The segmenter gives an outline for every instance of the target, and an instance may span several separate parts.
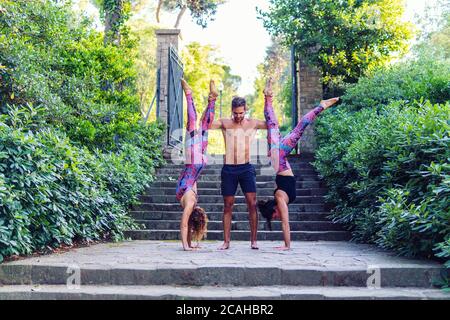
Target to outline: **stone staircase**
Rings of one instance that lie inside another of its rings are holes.
[[[128,235],[137,240],[118,243],[103,243],[62,253],[28,258],[0,264],[0,300],[109,299],[170,299],[189,300],[206,299],[210,300],[261,299],[352,299],[377,299],[450,300],[450,294],[436,287],[436,281],[450,275],[442,264],[431,260],[406,258],[370,245],[348,242],[349,234],[326,219],[330,209],[324,202],[325,188],[310,164],[312,157],[304,156],[289,159],[298,177],[297,202],[290,206],[290,221],[293,240],[326,240],[322,241],[293,241],[289,251],[277,251],[272,240],[282,241],[280,222],[273,223],[274,231],[267,231],[264,221],[260,221],[258,236],[260,250],[251,250],[249,244],[249,225],[243,196],[240,190],[237,197],[232,229],[232,242],[229,250],[217,250],[222,240],[222,198],[220,194],[220,164],[208,165],[199,183],[200,204],[208,210],[210,220],[207,240],[202,242],[199,250],[189,252],[183,251],[179,241],[179,223],[181,209],[174,196],[175,184],[182,165],[170,164],[158,170],[158,181],[154,182],[142,197],[142,203],[134,207],[130,214],[139,222],[145,225],[147,229],[128,231]],[[258,173],[258,195],[259,199],[273,196],[274,176],[262,165],[256,165]]]
[[[325,202],[324,196],[326,192],[325,186],[310,163],[313,159],[313,155],[307,154],[300,156],[291,156],[289,160],[297,179],[297,198],[294,203],[289,205],[291,234],[291,241],[344,241],[350,239],[350,234],[339,225],[332,222],[327,218],[330,208]],[[129,230],[126,235],[134,240],[179,240],[179,226],[182,209],[175,197],[176,182],[179,174],[183,168],[182,164],[170,163],[156,171],[157,178],[140,198],[141,203],[133,207],[130,213],[137,222],[144,226],[144,230]],[[220,176],[222,164],[215,164],[223,160],[223,156],[214,156],[203,171],[198,183],[199,205],[205,209],[209,218],[207,240],[223,240],[223,228],[222,224],[223,204],[220,188]],[[232,230],[231,240],[250,240],[250,232],[247,208],[243,194],[239,186],[233,211]],[[257,199],[267,199],[273,196],[275,175],[269,165],[260,163],[268,163],[267,157],[252,158],[257,172]],[[282,240],[281,222],[273,220],[272,225],[273,231],[269,231],[264,218],[259,213],[258,240]]]
[[[281,252],[273,249],[274,243],[266,241],[259,242],[260,250],[251,250],[248,241],[234,241],[228,251],[217,250],[218,242],[204,241],[201,249],[193,252],[184,252],[177,241],[132,241],[114,244],[109,243],[71,250],[65,253],[34,257],[18,261],[0,264],[0,300],[24,299],[28,300],[93,299],[177,299],[181,300],[202,299],[232,300],[237,299],[371,299],[450,300],[450,294],[433,286],[433,281],[439,278],[444,266],[433,261],[403,258],[371,246],[342,241],[294,242],[291,251]]]

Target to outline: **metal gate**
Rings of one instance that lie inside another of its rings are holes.
[[[168,78],[168,93],[167,97],[168,109],[168,145],[175,148],[183,150],[183,98],[183,93],[181,83],[181,79],[183,75],[183,65],[179,57],[175,48],[171,45],[169,48],[169,62],[168,69],[169,73]]]

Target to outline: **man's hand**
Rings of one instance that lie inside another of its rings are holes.
[[[338,101],[339,101],[340,98],[339,97],[335,97],[330,99],[324,100],[323,100],[319,103],[325,108],[323,109],[327,109],[333,105]]]

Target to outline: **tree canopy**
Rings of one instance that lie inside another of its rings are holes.
[[[225,3],[225,0],[159,0],[157,9],[156,14],[157,21],[159,22],[159,15],[161,8],[171,12],[179,11],[177,19],[174,28],[178,28],[181,18],[187,9],[189,9],[192,18],[196,23],[204,28],[206,27],[209,21],[213,20],[213,17],[216,13],[218,5]]]
[[[257,67],[258,75],[254,82],[254,94],[247,96],[248,103],[251,107],[250,111],[252,117],[259,119],[264,119],[264,96],[263,92],[266,81],[270,76],[273,80],[273,88],[274,98],[273,102],[275,111],[282,129],[290,127],[291,109],[291,82],[290,77],[291,73],[290,66],[290,53],[281,45],[277,39],[272,39],[272,44],[266,49],[266,56],[263,63],[260,63]]]
[[[300,57],[310,65],[318,67],[322,71],[323,82],[328,88],[336,85],[340,86],[346,83],[354,83],[361,76],[369,73],[377,67],[386,64],[396,54],[403,54],[407,48],[407,42],[412,36],[412,27],[410,23],[400,21],[404,11],[404,0],[270,0],[271,7],[268,12],[259,11],[259,18],[263,20],[264,25],[273,36],[280,37],[283,44],[289,46],[293,45]]]

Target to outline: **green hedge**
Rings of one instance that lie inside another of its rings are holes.
[[[73,142],[94,149],[112,150],[135,134],[133,127],[140,117],[139,98],[136,87],[136,72],[135,61],[137,53],[137,40],[124,36],[121,46],[103,45],[103,34],[94,30],[88,21],[78,18],[71,10],[70,5],[51,0],[39,1],[18,0],[1,3],[4,10],[0,15],[0,112],[7,113],[11,106],[23,106],[26,102],[45,109],[40,115],[47,125],[62,128]]]
[[[163,126],[159,123],[143,124],[136,87],[136,40],[124,36],[122,46],[103,45],[103,35],[92,28],[88,21],[78,19],[71,11],[69,3],[49,0],[39,1],[3,1],[0,16],[0,261],[9,256],[27,254],[66,244],[103,239],[121,240],[125,229],[136,228],[126,211],[153,178],[154,168],[162,164],[161,139]]]
[[[369,107],[383,106],[388,104],[393,101],[403,100],[410,101],[419,100],[423,98],[435,103],[444,103],[450,100],[450,61],[436,59],[432,56],[424,55],[417,59],[404,62],[380,70],[371,77],[362,77],[357,84],[349,87],[346,91],[342,101],[346,103],[348,110],[358,110]]]
[[[450,236],[449,179],[450,167],[447,160],[450,156],[449,139],[449,125],[444,119],[450,115],[450,105],[435,105],[428,102],[408,105],[400,103],[393,103],[380,111],[366,109],[354,115],[340,110],[321,119],[317,131],[319,141],[326,141],[317,149],[315,165],[327,181],[330,189],[329,200],[337,204],[334,215],[338,221],[352,225],[355,238],[359,240],[378,243],[384,247],[399,249],[400,253],[413,255],[422,254],[430,255],[436,238],[443,242],[444,236]],[[391,224],[386,230],[387,220],[396,224],[401,222],[411,226],[411,230],[403,234],[397,234],[398,238],[389,238],[388,232],[395,232]],[[431,228],[420,229],[419,225],[427,222],[419,219],[421,211],[437,229]],[[390,215],[401,211],[405,215],[400,219]],[[418,231],[412,237],[412,230],[417,227]],[[414,213],[408,217],[407,212]]]
[[[153,168],[161,162],[155,155],[159,149],[160,128],[155,126],[148,143],[153,149],[153,154],[132,144],[122,144],[120,152],[111,152],[91,151],[87,148],[80,148],[72,144],[64,133],[52,128],[43,128],[34,132],[21,126],[15,128],[13,124],[22,125],[24,121],[16,121],[3,115],[0,122],[0,262],[5,256],[27,254],[63,244],[71,244],[75,241],[87,241],[103,239],[122,240],[124,230],[137,227],[127,215],[128,206],[136,201],[137,197],[153,178]],[[26,110],[19,113],[23,116],[28,114]]]
[[[427,67],[423,60],[403,64],[369,78],[364,78],[343,97],[343,104],[327,112],[318,120],[316,128],[318,145],[315,166],[328,183],[328,200],[336,205],[332,213],[333,219],[346,225],[352,232],[354,240],[376,244],[383,248],[392,249],[403,255],[433,257],[445,260],[450,268],[450,105],[448,101],[450,96],[450,75],[448,63],[437,61]]]

